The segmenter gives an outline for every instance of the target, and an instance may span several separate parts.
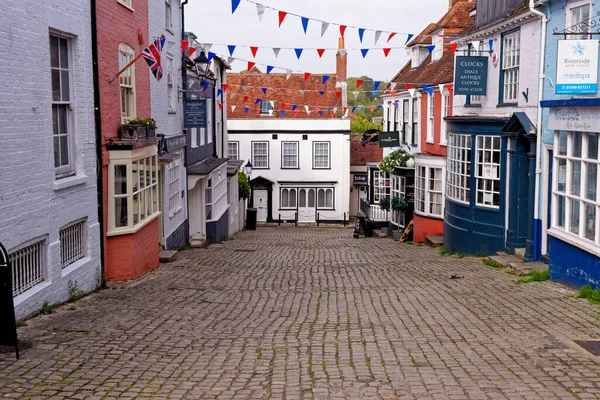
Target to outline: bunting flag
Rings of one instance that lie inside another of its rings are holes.
[[[255,104],[259,104],[262,100],[263,99],[257,98],[255,102]]]
[[[404,49],[406,50],[405,51],[407,55],[408,56],[410,57],[412,53],[412,48],[408,47]]]
[[[361,28],[359,28],[358,31],[360,42],[361,44],[363,41],[363,40],[365,29]]]
[[[427,91],[429,86],[427,84],[423,84],[423,91]]]
[[[427,47],[429,54],[433,54],[432,53],[436,46],[434,45],[431,45],[427,46]]]
[[[296,48],[295,51],[297,57],[299,60],[303,51],[303,49],[301,48]]]
[[[411,83],[407,83],[406,86],[406,90],[410,90],[412,86],[412,85]]]
[[[390,95],[392,96],[395,96],[397,92],[395,89],[393,89],[390,91]]]
[[[303,106],[305,107],[305,111],[307,115],[311,115],[310,114],[309,106],[307,105]]]
[[[344,107],[343,110],[343,114],[346,115],[347,115],[348,109],[348,107]]]
[[[232,105],[231,108],[232,112],[234,112],[237,107],[238,106]]]
[[[362,85],[363,81],[362,79],[357,79],[356,83],[356,87],[357,89]]]
[[[395,103],[394,101],[395,108],[398,109],[399,107],[399,103],[397,100]]]
[[[491,54],[493,51],[493,47],[494,41],[495,40],[491,39],[489,41],[489,48]]]
[[[212,48],[213,44],[211,43],[204,43],[204,49],[209,53]]]
[[[219,97],[222,93],[223,92],[222,89],[219,88],[217,91],[217,97]]]
[[[253,67],[254,69],[255,64],[254,62],[248,61],[248,71],[249,73],[252,69]]]
[[[209,52],[208,51],[207,59],[209,63],[212,61],[215,56],[215,53]]]
[[[327,75],[323,75],[322,80],[322,84],[325,84],[328,80],[331,77]]]
[[[344,35],[347,28],[345,25],[340,25],[340,29],[339,27],[341,37],[344,38]]]
[[[289,79],[291,76],[293,72],[292,70],[286,69],[286,80],[290,80]]]
[[[375,90],[371,92],[373,95],[373,96],[377,96],[378,91],[376,90]]]
[[[341,91],[336,91],[335,94],[337,98],[340,98],[341,95]]]
[[[472,40],[471,45],[476,53],[476,55],[479,55],[479,51],[480,41],[473,41]]]
[[[283,111],[286,107],[286,103],[281,103],[280,106]]]
[[[233,56],[234,50],[235,52],[236,46],[234,45],[228,45],[228,48],[230,56]]]
[[[433,87],[428,87],[427,92],[428,90],[429,95],[432,96],[434,95],[434,92],[435,88]]]
[[[380,81],[374,81],[374,90],[376,91],[379,87],[381,83]]]
[[[406,46],[409,43],[414,36],[413,34],[408,34],[407,37],[405,44]]]
[[[326,106],[326,109],[327,113],[330,113],[331,110],[329,106]]]
[[[285,117],[286,110],[285,112],[285,110],[281,110],[281,116],[284,117]]]
[[[370,49],[361,49],[361,51],[363,58],[365,58],[369,50]]]
[[[304,74],[304,80],[307,81],[311,74],[312,73],[306,72]]]
[[[327,22],[322,22],[321,31],[321,37],[323,37],[327,30],[329,26],[329,23]]]
[[[266,71],[267,76],[274,68],[273,66],[267,66]]]
[[[305,34],[307,33],[307,31],[309,19],[305,17],[301,17],[302,26]]]
[[[446,85],[444,84],[439,84],[438,86],[440,93],[443,93]]]
[[[204,93],[207,89],[209,85],[209,82],[207,81],[206,80],[203,84],[203,91]]]
[[[325,94],[325,91],[319,91],[319,93],[321,96]]]
[[[230,100],[234,98],[234,97],[238,94],[234,92],[230,94]]]
[[[387,58],[391,50],[391,48],[383,48],[384,56]]]
[[[261,110],[260,108],[256,108],[255,111],[255,112],[257,115],[260,114]]]
[[[223,108],[223,104],[222,103],[218,103],[218,107],[221,111]]]
[[[193,53],[196,51],[196,48],[192,47],[189,47],[188,50],[188,57],[190,57],[191,58]]]
[[[247,107],[246,108],[245,106],[244,111],[246,114],[249,112],[249,108]]]
[[[263,87],[264,88],[261,88],[264,94],[268,93],[267,92],[267,88]]]
[[[395,83],[397,82],[392,82],[391,81],[390,86],[393,91],[395,89],[397,84]]]
[[[375,45],[376,45],[382,33],[382,31],[376,31],[375,34]]]
[[[189,41],[185,40],[182,40],[181,43],[182,52],[184,52],[188,46],[189,45]]]
[[[357,91],[353,91],[352,93],[354,97],[354,98],[356,101],[359,95],[359,92]]]
[[[292,111],[296,111],[297,106],[298,105],[294,104],[292,106]]]
[[[321,110],[319,110],[319,114],[322,118],[323,114],[323,111]]]
[[[234,60],[235,62],[235,58],[232,57],[228,57],[228,64],[230,64],[230,66],[233,62]]]
[[[253,57],[256,57],[257,51],[258,51],[258,47],[254,46],[250,46],[250,49],[252,53]]]
[[[339,54],[341,57],[345,57],[347,53],[347,50],[345,49],[339,49]]]
[[[259,21],[263,21],[262,20],[265,10],[265,6],[257,3],[256,5],[258,17],[259,17]]]
[[[245,85],[244,85],[242,86],[241,87],[244,92],[246,92],[249,86]]]
[[[287,15],[287,12],[281,11],[278,12],[279,24],[279,26],[280,28],[284,20]]]
[[[353,106],[351,110],[352,113],[354,113],[357,108],[356,106]]]
[[[323,55],[325,51],[325,49],[317,49],[317,52],[320,58],[322,58]]]
[[[276,58],[278,58],[278,56],[280,52],[280,48],[274,48],[272,49]]]
[[[390,33],[390,34],[387,40],[387,43],[389,43],[389,42],[396,34],[397,33],[394,32]]]
[[[232,8],[232,14],[235,13],[235,12],[239,5],[241,0],[231,0]]]
[[[453,54],[455,53],[458,46],[458,43],[452,43],[451,45],[450,43],[450,48]]]
[[[371,112],[374,112],[375,108],[374,104],[373,106],[372,104],[369,108]]]
[[[243,103],[245,103],[249,98],[249,96],[245,95],[243,99]]]
[[[337,107],[334,107],[332,111],[331,109],[331,115],[334,116],[335,116],[335,115],[337,112]]]
[[[299,112],[299,110],[295,110],[293,111],[294,117],[297,117]]]
[[[299,93],[302,95],[304,95],[306,91],[302,89],[299,89]]]

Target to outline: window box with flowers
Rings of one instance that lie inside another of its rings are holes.
[[[156,124],[155,120],[151,118],[143,119],[139,119],[135,118],[125,123],[120,126],[120,133],[119,140],[136,140],[156,137]]]

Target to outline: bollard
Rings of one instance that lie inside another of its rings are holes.
[[[346,216],[346,212],[344,212],[344,227],[348,226],[347,225]]]
[[[281,214],[279,214],[279,220],[278,225],[281,226]]]
[[[295,215],[295,226],[298,226],[298,212],[296,212]]]
[[[317,227],[319,227],[320,219],[320,213],[317,213]]]

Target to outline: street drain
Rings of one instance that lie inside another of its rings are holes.
[[[595,356],[600,356],[600,341],[580,341],[576,340],[575,343],[576,343],[584,349],[590,353]]]

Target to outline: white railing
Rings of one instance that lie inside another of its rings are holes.
[[[363,214],[371,220],[379,222],[382,221],[387,221],[387,212],[381,209],[378,204],[371,204],[361,199],[360,209]]]
[[[12,267],[12,289],[13,297],[16,297],[44,280],[45,258],[43,251],[45,241],[39,241],[14,252],[9,255],[10,262]]]
[[[59,233],[61,245],[61,253],[62,269],[70,265],[76,261],[85,257],[85,221],[81,221],[62,229]]]

